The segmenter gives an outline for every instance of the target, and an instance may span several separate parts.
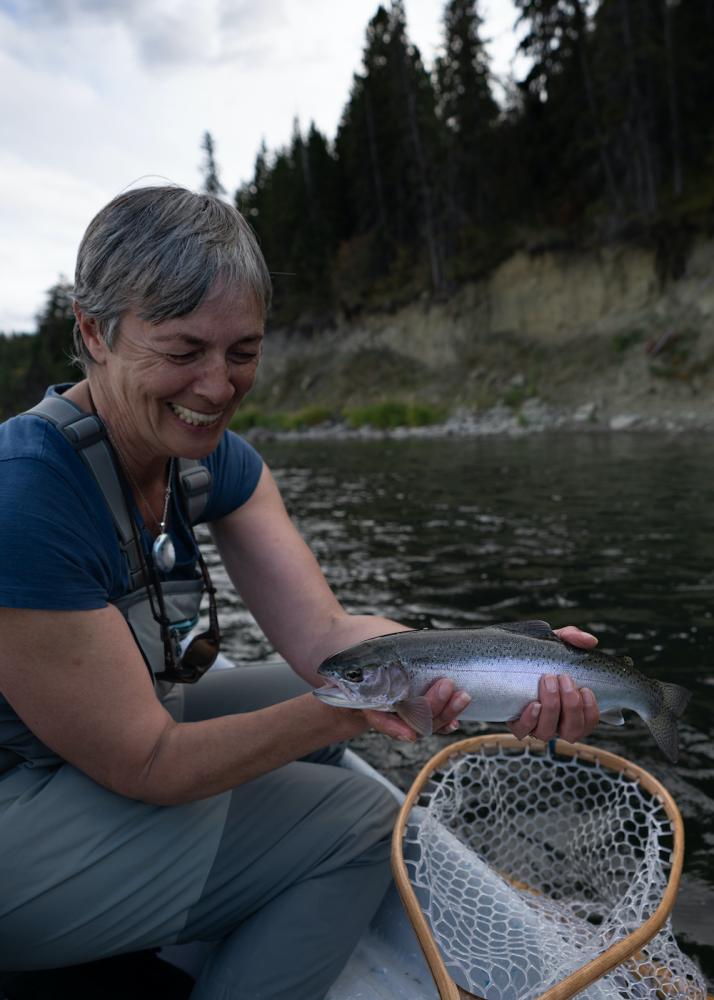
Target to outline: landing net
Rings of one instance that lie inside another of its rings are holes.
[[[439,974],[485,1000],[557,1000],[577,994],[589,1000],[706,1000],[706,988],[699,969],[678,949],[669,921],[682,865],[682,821],[670,796],[651,776],[618,757],[589,747],[558,744],[558,753],[501,736],[463,741],[439,755],[422,772],[408,798],[395,840],[395,876],[407,910],[418,907],[410,915],[423,947],[426,936],[438,945],[433,956],[424,948],[443,997],[459,995],[441,988]],[[400,884],[398,857],[401,852],[408,885]]]

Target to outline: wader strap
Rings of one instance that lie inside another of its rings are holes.
[[[47,396],[25,413],[42,417],[52,423],[83,458],[93,475],[111,512],[120,543],[128,562],[132,591],[144,585],[142,566],[130,514],[104,424],[97,415],[84,413],[75,404],[59,396]],[[212,478],[209,470],[195,459],[179,459],[179,481],[191,525],[199,519],[207,504]]]
[[[197,460],[180,458],[178,462],[179,470],[179,480],[190,523],[195,524],[200,518],[207,504],[210,493],[212,478],[210,471]]]
[[[112,450],[108,442],[106,429],[99,417],[94,414],[86,414],[72,403],[60,397],[47,396],[26,413],[43,417],[53,424],[82,457],[88,466],[102,492],[112,515],[122,549],[128,561],[132,590],[143,584],[142,566],[132,526],[131,518],[115,464]]]
[[[26,412],[46,418],[55,425],[88,463],[111,509],[123,545],[132,540],[131,524],[120,526],[117,521],[116,511],[121,509],[128,517],[123,500],[123,495],[114,464],[111,451],[105,441],[107,436],[105,427],[98,416],[84,413],[71,402],[59,396],[48,396]],[[210,493],[212,478],[210,471],[197,460],[180,458],[178,462],[180,486],[190,523],[195,524],[204,512]],[[101,452],[108,453],[118,492],[111,487],[109,475],[105,486],[104,474],[105,464],[100,460],[93,462],[94,455],[100,455],[100,449],[91,453],[87,450],[100,441],[104,442]]]

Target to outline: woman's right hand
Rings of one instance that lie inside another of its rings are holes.
[[[453,733],[458,727],[458,719],[471,700],[467,693],[456,689],[452,681],[442,678],[434,683],[425,693],[424,697],[429,701],[432,713],[432,732],[444,734]],[[418,733],[395,713],[365,710],[364,714],[371,729],[385,734],[396,740],[414,742],[420,738]]]

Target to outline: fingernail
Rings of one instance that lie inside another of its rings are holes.
[[[455,697],[451,708],[457,712],[461,712],[471,701],[471,697],[467,693],[462,693]]]
[[[438,696],[444,699],[448,698],[452,694],[453,686],[449,680],[443,680],[438,683],[437,688],[437,692]]]
[[[558,681],[556,676],[552,675],[546,675],[545,680],[545,684],[546,690],[550,693],[556,693],[558,690]]]
[[[541,703],[536,701],[531,704],[531,713],[533,717],[537,718],[540,714],[542,706]]]
[[[569,675],[561,675],[561,684],[563,692],[571,692],[575,690],[575,685],[572,679]]]
[[[452,733],[459,729],[459,723],[456,719],[449,724],[447,728],[449,733]]]
[[[596,700],[593,692],[588,688],[581,688],[581,694],[583,702],[586,706],[591,707],[596,704]]]

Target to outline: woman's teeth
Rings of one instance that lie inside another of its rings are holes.
[[[200,413],[174,403],[169,403],[170,408],[181,420],[191,425],[206,427],[216,422],[221,416],[221,412],[210,414]]]

